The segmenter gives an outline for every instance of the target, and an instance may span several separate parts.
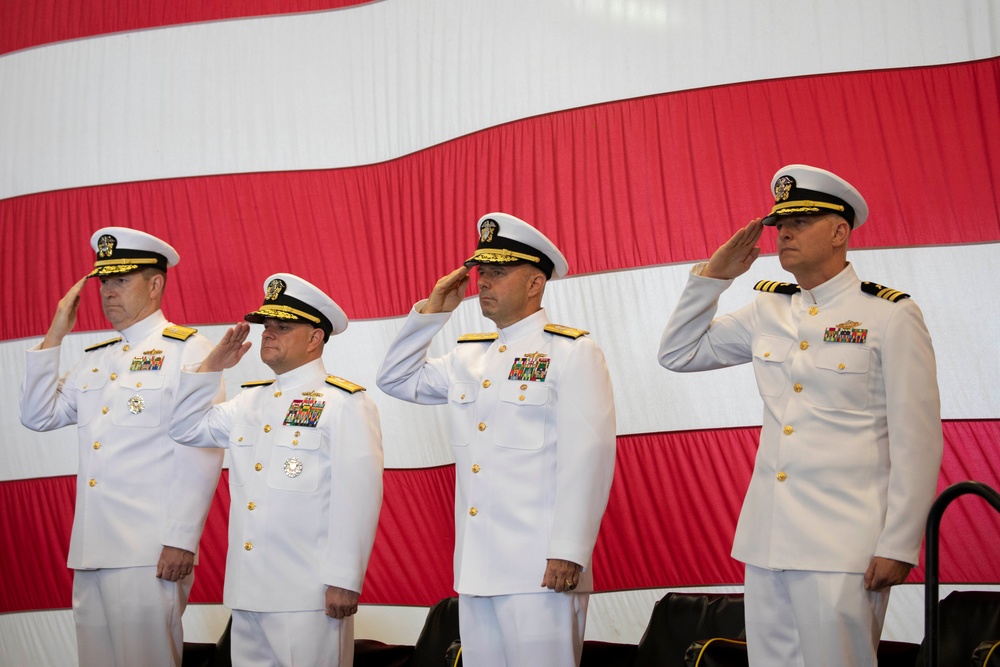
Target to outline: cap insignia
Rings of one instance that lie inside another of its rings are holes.
[[[480,243],[488,243],[493,241],[494,237],[499,231],[499,225],[494,219],[485,219],[480,226]]]
[[[775,202],[778,202],[787,200],[796,182],[794,178],[785,174],[776,180],[774,187],[774,196]]]
[[[98,241],[98,258],[108,258],[112,257],[114,249],[117,243],[117,239],[113,235],[107,234],[101,236]]]
[[[274,301],[283,293],[286,288],[286,284],[283,280],[275,278],[268,283],[265,294],[265,299],[268,301]]]

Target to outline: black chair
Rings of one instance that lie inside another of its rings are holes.
[[[748,667],[749,664],[745,641],[733,639],[719,638],[713,638],[707,640],[694,642],[688,649],[685,656],[686,667]]]
[[[1000,640],[983,642],[974,652],[972,662],[973,667],[996,667],[1000,666]]]
[[[448,597],[441,600],[429,610],[423,627],[415,644],[412,657],[409,663],[410,667],[444,667],[448,650],[452,643],[460,639],[459,630],[458,597]]]
[[[925,636],[918,655],[917,664],[922,667],[948,667],[970,665],[973,652],[978,651],[983,642],[994,641],[1000,636],[1000,592],[971,591],[953,592],[943,600],[939,600],[940,525],[944,512],[952,502],[965,495],[978,495],[1000,513],[1000,492],[981,482],[969,480],[952,484],[939,494],[930,509],[926,523],[925,540],[926,579],[925,584]]]
[[[996,641],[1000,636],[1000,591],[953,591],[939,603],[939,664],[943,667],[964,667],[972,664],[973,654],[983,642]],[[927,641],[926,636],[918,654],[917,665],[922,667],[929,662],[926,647]],[[992,660],[997,661],[996,651]]]
[[[370,639],[355,639],[354,667],[407,667],[410,663],[414,650],[414,646],[404,645],[393,645]]]
[[[637,645],[588,640],[584,642],[580,667],[632,667],[637,651]]]
[[[634,667],[685,667],[685,654],[693,642],[715,638],[724,638],[741,640],[745,638],[745,621],[743,594],[700,594],[671,592],[667,594],[655,605],[645,632],[638,645]]]

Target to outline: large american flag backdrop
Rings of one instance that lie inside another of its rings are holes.
[[[499,209],[530,220],[557,242],[570,260],[571,276],[549,284],[545,302],[551,320],[586,329],[605,350],[615,385],[619,445],[614,487],[594,557],[596,585],[588,637],[635,642],[664,589],[738,590],[743,569],[729,557],[731,538],[753,459],[762,410],[749,367],[692,375],[673,375],[656,365],[657,341],[692,263],[707,257],[738,226],[769,209],[769,178],[781,164],[804,162],[834,170],[862,189],[874,213],[851,241],[858,275],[911,293],[922,307],[937,350],[946,448],[939,487],[972,478],[1000,488],[1000,271],[1000,12],[993,0],[918,0],[912,3],[630,0],[430,0],[150,3],[137,0],[0,0],[0,274],[4,308],[0,323],[0,664],[66,664],[74,659],[69,572],[65,567],[77,457],[73,430],[37,435],[20,426],[16,406],[25,350],[44,335],[58,299],[90,266],[89,234],[102,225],[131,226],[167,238],[183,258],[171,275],[163,310],[176,323],[196,326],[213,340],[260,302],[263,278],[290,270],[327,289],[353,320],[327,349],[327,369],[368,387],[382,414],[386,459],[385,500],[358,621],[359,636],[412,642],[426,606],[451,593],[453,471],[443,410],[405,405],[377,391],[375,371],[409,307],[472,251],[478,216]],[[972,498],[955,504],[944,520],[941,577],[948,585],[996,588],[1000,578],[1000,518]],[[220,623],[228,493],[224,475],[207,525],[187,625],[189,637],[213,640]],[[894,593],[885,636],[918,642],[922,636],[922,566]],[[76,332],[62,346],[67,369],[88,344],[109,338],[93,286],[87,288]],[[762,259],[722,299],[724,311],[746,304],[758,278],[788,279],[775,260],[773,234],[764,234]],[[431,351],[442,354],[461,332],[489,330],[472,297],[462,305]],[[226,377],[230,396],[244,380],[271,376],[253,353]]]

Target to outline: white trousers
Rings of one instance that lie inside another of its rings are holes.
[[[875,593],[864,589],[863,574],[762,569],[747,564],[745,575],[745,609],[749,662],[752,667],[873,667],[877,664],[876,654],[889,597],[889,591]]]
[[[462,646],[462,662],[465,667],[578,667],[581,659],[589,598],[588,593],[541,593],[483,597],[459,595],[459,615]]]
[[[231,648],[233,667],[352,667],[354,652],[354,616],[339,620],[326,616],[323,610],[292,612],[255,612],[240,610],[232,610]]]
[[[73,585],[73,609],[80,667],[180,667],[182,661],[183,631],[181,620],[194,578],[193,573],[178,583],[156,578],[156,566],[75,571]]]

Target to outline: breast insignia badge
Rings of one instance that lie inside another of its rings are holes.
[[[143,411],[146,405],[143,397],[139,394],[135,394],[128,399],[127,403],[130,414],[138,415]]]
[[[295,478],[301,474],[303,470],[303,463],[297,458],[291,457],[284,461],[283,471],[285,475],[291,478]]]

